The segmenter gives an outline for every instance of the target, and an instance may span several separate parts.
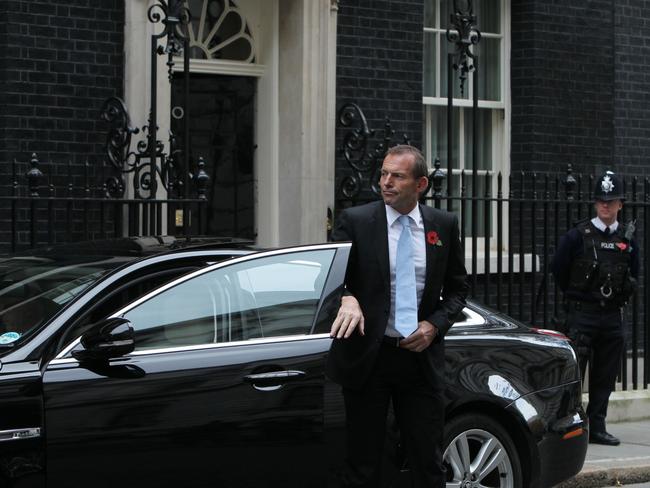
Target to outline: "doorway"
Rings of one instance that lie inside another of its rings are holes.
[[[190,150],[190,166],[194,172],[200,156],[205,162],[205,170],[210,177],[206,195],[208,199],[206,232],[210,235],[254,239],[256,235],[255,222],[254,145],[255,95],[257,81],[254,77],[191,73],[190,77],[188,106],[189,110],[190,136],[189,144],[184,141],[183,122],[184,114],[173,107],[183,107],[183,73],[176,73],[172,85],[172,111],[171,128],[177,139],[178,147]]]

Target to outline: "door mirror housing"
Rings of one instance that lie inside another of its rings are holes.
[[[72,352],[72,356],[80,361],[104,361],[113,358],[122,356],[133,351],[135,345],[134,330],[131,323],[128,319],[121,317],[104,319],[91,327],[89,331],[82,335],[80,343],[84,348]]]

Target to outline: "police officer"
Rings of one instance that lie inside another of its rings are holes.
[[[583,378],[587,362],[590,362],[588,415],[590,422],[589,442],[613,446],[620,444],[619,439],[607,432],[605,422],[609,397],[614,388],[624,344],[623,317],[623,307],[633,294],[639,267],[638,247],[632,236],[634,232],[633,223],[623,225],[617,221],[617,215],[623,206],[624,197],[622,181],[612,171],[607,171],[596,183],[594,193],[596,218],[581,221],[560,239],[553,262],[553,270],[558,286],[563,290],[568,312],[567,316],[568,334],[573,340],[579,359]]]

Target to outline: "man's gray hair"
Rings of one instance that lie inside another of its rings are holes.
[[[414,159],[413,170],[413,175],[416,180],[422,177],[428,177],[428,169],[422,152],[417,148],[410,145],[403,144],[401,145],[397,145],[388,149],[385,156],[386,157],[390,155],[401,155],[408,154],[412,155]]]

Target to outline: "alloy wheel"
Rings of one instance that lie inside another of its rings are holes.
[[[445,450],[443,458],[448,472],[447,488],[514,488],[514,473],[508,452],[496,436],[487,431],[479,429],[472,429],[461,432],[453,439]]]

